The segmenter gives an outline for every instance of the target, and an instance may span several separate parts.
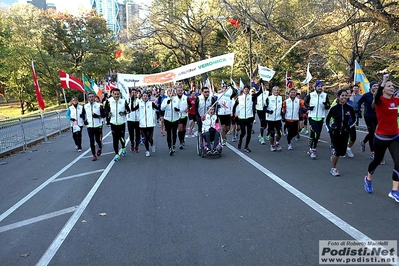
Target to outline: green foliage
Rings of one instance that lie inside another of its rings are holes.
[[[115,58],[115,52],[118,46],[111,33],[106,27],[105,19],[91,12],[75,16],[66,14],[40,10],[31,5],[21,4],[14,4],[8,12],[4,11],[0,15],[0,37],[7,37],[7,42],[0,38],[0,63],[1,67],[0,72],[1,83],[5,86],[4,95],[7,99],[14,98],[20,102],[21,112],[29,111],[37,108],[37,103],[31,69],[31,62],[34,62],[42,94],[45,101],[50,103],[55,101],[59,104],[64,101],[57,70],[61,69],[79,78],[84,74],[97,80],[103,80],[109,68],[114,69],[119,66]],[[80,93],[66,89],[66,96],[70,97]]]

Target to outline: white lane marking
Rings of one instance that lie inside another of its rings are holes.
[[[52,243],[46,251],[42,256],[36,266],[44,266],[48,265],[72,229],[84,211],[87,207],[94,195],[109,172],[114,165],[115,161],[114,162],[113,158],[106,168],[92,188],[81,203],[77,209],[72,215],[68,221],[64,226]],[[126,145],[130,142],[128,137],[126,140]],[[119,153],[120,155],[121,151],[120,149]]]
[[[38,216],[33,218],[18,222],[4,226],[0,227],[0,233],[10,230],[25,226],[34,223],[42,221],[48,219],[56,217],[62,215],[72,212],[74,212],[78,207],[79,206],[75,206],[73,207],[72,207],[57,211],[43,215]]]
[[[32,191],[18,202],[11,207],[6,211],[0,215],[0,222],[10,215],[11,214],[30,199],[38,193],[55,179],[81,159],[82,157],[90,151],[90,148],[84,152],[79,156],[63,168],[58,172],[43,183],[38,187]],[[111,134],[111,132],[108,133],[108,134],[103,137],[103,139],[107,137],[107,136]]]
[[[328,220],[335,225],[340,229],[345,232],[356,240],[361,241],[373,241],[372,239],[343,220],[331,212],[297,189],[289,184],[273,173],[231,145],[232,144],[227,143],[227,147],[267,176],[272,180],[302,201],[303,202]],[[399,257],[397,257],[397,261],[399,261]],[[385,248],[381,246],[377,247]],[[393,265],[398,265],[396,264],[390,264]]]
[[[78,174],[65,177],[59,178],[56,179],[52,181],[53,183],[56,182],[62,181],[74,178],[83,176],[92,174],[100,172],[103,172],[104,170],[105,169],[100,169],[98,170],[92,171]]]

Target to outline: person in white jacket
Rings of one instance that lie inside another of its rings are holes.
[[[78,103],[78,98],[74,96],[71,100],[71,106],[67,109],[67,113],[66,114],[67,119],[71,121],[72,133],[73,138],[75,145],[75,149],[79,152],[83,151],[82,150],[82,130],[84,123],[83,116],[82,111],[83,113],[83,106]]]
[[[139,114],[139,110],[135,111],[133,111],[128,114],[127,119],[127,123],[129,135],[131,143],[131,145],[130,150],[134,152],[135,153],[139,153],[139,151],[138,147],[140,143],[140,131],[139,118],[140,118]],[[132,89],[131,94],[130,103],[130,107],[131,111],[135,106],[139,105],[140,99],[137,98],[137,89]]]
[[[316,151],[317,145],[319,140],[323,125],[325,116],[326,116],[327,112],[330,108],[330,104],[329,99],[327,93],[323,92],[323,83],[318,80],[315,84],[315,90],[306,96],[304,100],[306,108],[309,110],[308,117],[309,117],[310,133],[310,138],[309,142],[310,148],[308,152],[311,159],[316,159],[317,155],[316,156]]]
[[[246,85],[243,90],[243,94],[239,96],[236,102],[233,107],[232,115],[238,116],[241,133],[239,138],[238,149],[241,149],[243,137],[247,134],[245,144],[244,151],[248,153],[252,151],[249,149],[249,145],[251,138],[251,134],[253,125],[254,117],[254,103],[259,95],[262,93],[262,88],[257,92],[251,95],[249,94],[250,86]],[[237,106],[238,108],[237,113],[236,110]]]
[[[92,156],[92,161],[97,161],[98,157],[102,152],[102,118],[106,117],[102,104],[95,101],[95,93],[89,92],[87,98],[88,96],[88,103],[84,105],[83,111],[84,119],[85,117],[84,124],[86,125],[88,134],[90,141],[90,146],[93,157]],[[95,141],[98,145],[98,149],[96,153],[95,146]]]
[[[119,148],[119,142],[121,142],[122,148],[121,152],[122,156],[126,156],[126,150],[125,146],[126,142],[125,138],[126,120],[126,116],[130,111],[130,107],[129,109],[128,103],[125,99],[121,98],[121,93],[118,88],[114,88],[111,92],[112,97],[108,99],[105,105],[105,109],[108,117],[110,118],[110,122],[113,140],[113,146],[115,154],[114,161],[119,161],[120,157],[118,152]]]
[[[176,151],[177,130],[180,117],[179,100],[176,96],[173,96],[173,91],[170,87],[166,93],[167,97],[162,101],[161,108],[162,111],[165,111],[164,116],[164,122],[167,135],[167,142],[169,150],[169,155],[173,155]]]
[[[210,107],[207,112],[205,116],[201,119],[203,119],[202,127],[203,133],[207,147],[207,153],[210,153],[214,154],[219,152],[217,148],[219,141],[219,135],[216,130],[217,116],[215,113],[215,111],[214,107]],[[212,151],[210,146],[212,138],[213,138],[213,146]]]
[[[221,125],[222,145],[225,146],[227,142],[226,135],[227,133],[230,129],[231,119],[231,115],[233,103],[234,103],[232,99],[237,95],[236,91],[229,87],[225,86],[227,85],[223,85],[221,90],[220,91],[217,95],[217,100],[218,104],[217,115]]]
[[[281,138],[282,134],[282,117],[281,115],[282,111],[283,99],[279,94],[281,89],[277,86],[273,86],[272,93],[267,99],[266,118],[268,126],[268,131],[267,133],[270,138],[270,151],[280,151],[282,150],[281,146],[279,142]],[[275,138],[275,133],[277,135]]]
[[[183,89],[182,85],[179,85],[176,90],[176,96],[178,100],[179,104],[178,108],[180,111],[180,116],[178,124],[178,133],[179,143],[180,141],[179,149],[183,149],[184,145],[185,147],[185,142],[186,128],[188,120],[188,110],[191,106],[191,103],[186,95],[183,94]]]
[[[149,102],[149,98],[147,93],[143,93],[140,102],[139,100],[137,105],[132,108],[132,113],[138,110],[139,114],[139,126],[144,139],[144,143],[146,150],[145,157],[151,157],[150,148],[151,144],[151,149],[153,153],[156,151],[153,138],[154,129],[156,121],[156,115],[155,110],[157,110],[160,108],[153,102]]]

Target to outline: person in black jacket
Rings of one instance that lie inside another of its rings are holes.
[[[364,119],[367,127],[368,133],[362,141],[360,141],[361,149],[362,152],[365,152],[365,146],[367,142],[369,142],[369,146],[371,153],[371,158],[374,159],[374,135],[377,125],[377,118],[375,110],[372,106],[373,101],[375,92],[378,90],[379,85],[375,80],[370,83],[370,91],[362,95],[358,102],[358,110],[361,110],[361,106],[364,105]]]
[[[331,175],[336,176],[340,175],[336,167],[340,156],[345,156],[347,149],[350,128],[354,127],[356,123],[356,116],[353,107],[347,104],[347,89],[341,89],[337,94],[337,104],[330,109],[325,119],[327,128],[330,134],[332,143],[334,148],[332,158],[331,156],[332,166],[330,173]]]

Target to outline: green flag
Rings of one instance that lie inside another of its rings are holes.
[[[82,79],[84,86],[84,90],[88,93],[90,92],[96,94],[96,92],[91,88],[91,84],[90,82],[84,74],[82,74]]]

